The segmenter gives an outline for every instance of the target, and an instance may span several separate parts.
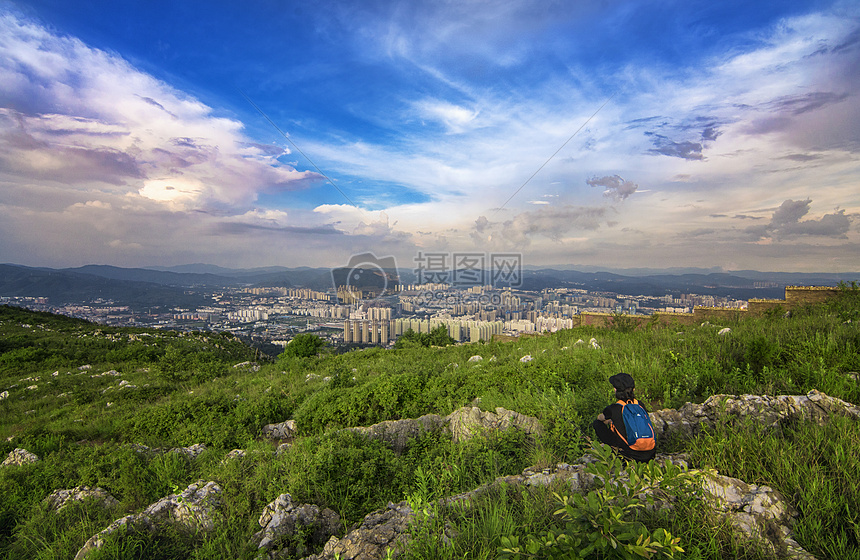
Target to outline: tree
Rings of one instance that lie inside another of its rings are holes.
[[[291,357],[304,358],[314,356],[326,345],[326,342],[317,336],[309,333],[302,333],[295,336],[287,345],[281,357]]]
[[[447,346],[456,342],[449,334],[447,329],[444,325],[440,325],[428,333],[419,333],[409,329],[398,338],[395,343],[395,349],[437,346]]]

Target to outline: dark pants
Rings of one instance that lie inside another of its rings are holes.
[[[617,450],[623,457],[640,462],[647,462],[653,459],[656,454],[656,449],[647,451],[640,451],[631,449],[623,439],[603,422],[596,419],[593,423],[593,427],[599,440],[603,443],[609,445]]]

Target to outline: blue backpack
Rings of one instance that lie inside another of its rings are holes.
[[[622,415],[627,435],[626,441],[629,447],[634,450],[641,451],[648,451],[654,449],[656,443],[654,431],[648,414],[635,398],[629,401],[618,400],[618,404],[622,404]],[[613,423],[612,428],[620,437],[621,435],[615,428]]]

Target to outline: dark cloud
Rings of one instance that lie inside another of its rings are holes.
[[[613,176],[595,177],[586,181],[587,184],[592,187],[604,187],[604,196],[619,201],[626,199],[638,189],[638,185],[630,181],[626,181],[618,175]]]
[[[769,224],[747,228],[744,232],[756,239],[772,236],[777,237],[814,236],[837,238],[845,238],[851,226],[851,216],[846,215],[844,210],[839,210],[831,214],[825,214],[819,220],[811,219],[801,219],[809,213],[811,203],[810,199],[796,201],[789,199],[783,202],[774,212]]]
[[[813,161],[821,158],[821,155],[809,154],[789,154],[791,155],[784,156],[778,159],[783,159],[800,162],[804,162]]]
[[[841,102],[849,96],[848,94],[838,94],[831,92],[812,92],[807,94],[794,96],[787,96],[776,99],[770,105],[776,110],[780,112],[786,112],[795,116],[820,109],[829,105]]]
[[[295,234],[324,235],[344,235],[344,233],[333,226],[329,224],[315,227],[289,226],[282,226],[246,223],[240,222],[225,222],[218,224],[215,228],[217,234],[236,235],[243,235],[247,233],[256,231],[277,232]]]
[[[170,143],[177,147],[181,147],[197,149],[201,148],[195,140],[191,138],[185,137],[175,137],[170,140]]]
[[[475,222],[475,228],[477,232],[482,233],[488,227],[489,223],[488,219],[484,216],[480,216]]]
[[[785,200],[773,214],[771,224],[776,227],[797,222],[805,215],[809,212],[809,206],[811,203],[811,198],[803,201]]]
[[[702,135],[702,141],[714,141],[717,137],[721,135],[721,133],[716,126],[708,126],[703,130]]]
[[[686,237],[699,237],[708,236],[716,233],[716,230],[712,228],[702,228],[686,232],[680,233],[679,236]]]
[[[238,145],[245,147],[253,148],[259,151],[262,155],[274,157],[291,153],[282,147],[272,144],[264,144],[252,142],[243,142]]]
[[[860,43],[860,28],[856,28],[852,33],[847,36],[843,42],[833,48],[831,52],[835,53],[839,53],[849,51],[857,47]]]
[[[0,170],[30,177],[34,177],[68,183],[76,183],[93,180],[114,184],[123,184],[127,178],[139,178],[144,176],[135,158],[127,153],[111,148],[87,148],[51,143],[37,139],[22,129],[12,129],[3,134],[0,130]]]
[[[671,141],[662,136],[656,135],[654,142],[655,148],[648,150],[648,153],[659,155],[664,155],[672,157],[676,157],[688,160],[704,160],[702,152],[703,147],[701,143],[688,141],[678,142]]]
[[[657,116],[652,116],[654,117],[649,117],[637,119],[632,120],[627,122],[627,126],[625,127],[627,130],[631,129],[640,128],[646,125],[652,125],[656,121],[661,119],[665,119],[665,117]],[[661,123],[659,123],[658,127],[667,125],[668,124],[665,120]]]
[[[145,102],[160,109],[174,118],[177,118],[175,114],[174,114],[168,110],[161,104],[150,97],[137,95],[141,99]]]

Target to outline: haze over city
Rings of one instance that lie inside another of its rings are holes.
[[[860,5],[853,1],[819,2],[474,2],[73,2],[36,0],[0,3],[0,262],[62,268],[95,263],[127,267],[168,266],[199,262],[228,267],[345,265],[352,254],[392,255],[407,269],[420,252],[519,252],[528,266],[578,265],[617,268],[713,267],[732,270],[845,272],[860,270]]]

